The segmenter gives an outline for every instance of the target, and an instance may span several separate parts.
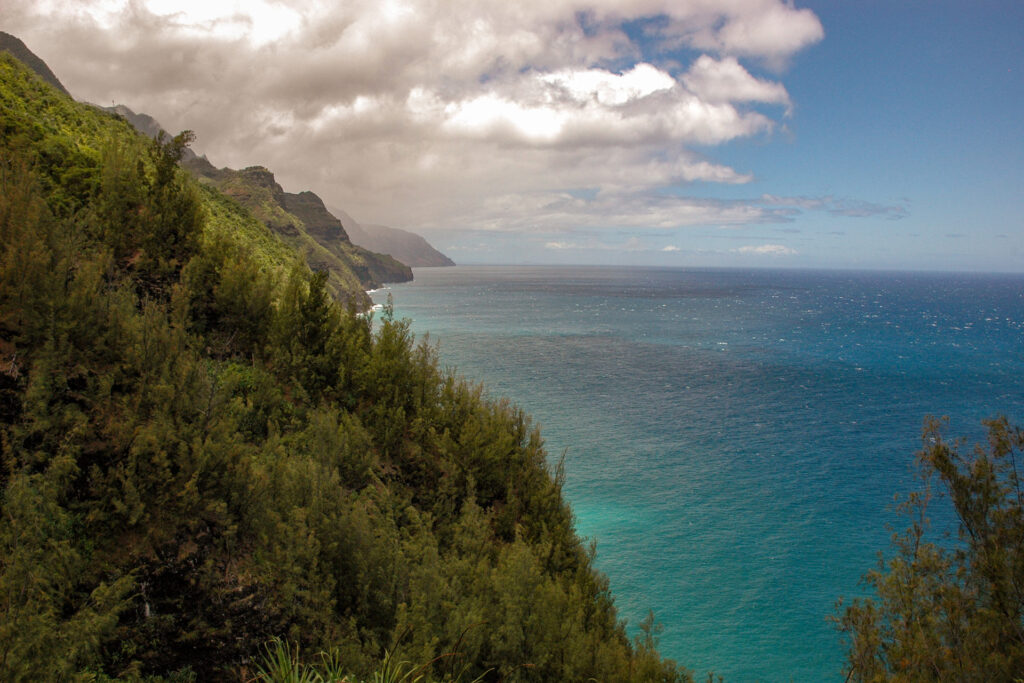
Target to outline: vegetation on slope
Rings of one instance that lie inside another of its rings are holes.
[[[195,157],[183,164],[205,183],[213,185],[224,194],[234,199],[279,236],[282,241],[302,256],[311,269],[327,271],[329,289],[343,301],[353,297],[353,292],[358,292],[358,303],[365,308],[370,302],[362,292],[388,282],[412,280],[411,268],[386,255],[374,253],[351,244],[339,220],[327,211],[319,197],[311,192],[295,194],[285,192],[268,169],[258,166],[237,170],[225,168],[216,169],[203,158]]]
[[[123,121],[65,98],[7,55],[0,55],[0,514],[0,676],[1,680],[235,680],[253,675],[264,643],[275,637],[306,652],[328,651],[358,677],[380,674],[380,659],[397,648],[431,680],[529,680],[678,681],[689,677],[656,653],[652,636],[631,643],[616,616],[608,586],[577,536],[539,435],[522,411],[439,369],[431,347],[415,342],[406,323],[385,317],[378,325],[331,300],[325,272],[312,273],[237,205],[198,185],[177,167],[189,136],[146,142]]]
[[[284,193],[284,205],[288,212],[301,220],[306,232],[340,262],[346,264],[366,287],[376,288],[384,283],[409,281],[413,278],[410,266],[386,254],[365,249],[352,243],[339,219],[330,213],[318,195],[307,190],[299,193]]]
[[[902,508],[912,522],[908,529],[893,536],[894,555],[865,577],[876,596],[858,600],[844,610],[837,622],[848,639],[848,681],[1020,681],[1024,666],[1024,497],[1018,459],[1024,449],[1024,430],[1011,427],[1005,419],[989,422],[988,448],[976,447],[973,452],[963,452],[962,444],[946,442],[941,435],[941,422],[927,422],[923,449],[918,457],[922,488],[903,501]],[[934,496],[948,495],[957,515],[959,538],[947,548],[928,539],[928,510]]]
[[[0,51],[6,51],[27,66],[42,79],[64,94],[70,96],[70,94],[44,61],[36,55],[17,37],[0,30]]]

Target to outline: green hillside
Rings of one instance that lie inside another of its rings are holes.
[[[202,157],[195,157],[185,161],[184,166],[195,174],[203,184],[210,185],[235,200],[273,231],[290,248],[302,255],[306,263],[315,270],[326,270],[329,274],[329,289],[343,301],[352,293],[378,287],[386,282],[399,282],[412,280],[412,269],[389,256],[368,251],[352,244],[339,220],[329,213],[318,196],[311,192],[286,193],[268,169],[258,166],[237,170],[225,168],[217,169]],[[359,302],[365,306],[369,300]]]
[[[409,266],[384,253],[377,253],[353,244],[338,218],[331,214],[317,195],[307,190],[297,194],[285,192],[268,169],[257,165],[239,170],[215,167],[205,158],[186,150],[180,163],[197,177],[201,184],[219,189],[221,193],[234,199],[271,230],[295,253],[299,254],[312,269],[328,271],[328,288],[335,297],[344,302],[352,298],[360,308],[368,308],[371,303],[364,290],[378,288],[384,283],[410,281],[413,276]],[[146,137],[155,137],[162,132],[161,126],[151,116],[135,113],[123,104],[103,110],[122,116]]]
[[[26,65],[42,79],[64,94],[70,96],[70,94],[44,61],[30,51],[24,43],[17,37],[0,30],[0,51],[6,51]]]
[[[396,661],[414,662],[423,681],[679,681],[690,677],[656,653],[653,621],[631,642],[617,617],[607,582],[593,567],[592,555],[577,536],[539,434],[522,411],[439,368],[433,350],[388,315],[376,323],[329,297],[327,271],[313,273],[263,220],[283,217],[267,204],[267,216],[254,216],[238,201],[200,184],[178,166],[189,136],[147,141],[118,118],[68,99],[8,55],[0,54],[0,518],[0,681],[250,681],[273,638],[308,662],[325,652],[336,680],[393,680]]]

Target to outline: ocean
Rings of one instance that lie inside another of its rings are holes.
[[[891,529],[906,526],[892,508],[893,496],[916,488],[914,461],[925,415],[949,416],[949,435],[983,439],[982,419],[1002,415],[1024,425],[1024,275],[586,267],[462,266],[415,270],[415,281],[373,293],[378,304],[391,294],[396,316],[408,318],[416,335],[436,345],[443,365],[522,406],[540,426],[553,464],[564,457],[565,493],[576,516],[577,532],[597,543],[597,567],[609,577],[619,614],[635,627],[651,609],[662,626],[659,650],[692,670],[700,680],[710,670],[730,681],[841,681],[844,652],[840,636],[828,620],[841,596],[848,600],[867,593],[859,579],[889,547]],[[932,510],[937,531],[952,528],[952,514],[941,502]]]

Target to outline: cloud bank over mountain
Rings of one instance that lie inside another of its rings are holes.
[[[825,36],[814,13],[780,0],[356,0],[342,3],[133,0],[45,0],[14,4],[4,21],[50,62],[78,98],[104,104],[117,101],[151,113],[173,129],[192,128],[198,133],[197,147],[219,165],[264,164],[273,168],[284,185],[312,188],[327,199],[373,221],[417,229],[555,232],[594,228],[710,226],[784,219],[776,201],[740,203],[693,199],[678,190],[696,182],[743,184],[752,173],[714,160],[714,147],[733,141],[773,135],[794,106],[781,79],[795,54]]]

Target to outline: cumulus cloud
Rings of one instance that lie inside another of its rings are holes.
[[[784,105],[788,108],[791,104],[788,93],[782,84],[753,77],[733,56],[718,61],[708,55],[701,55],[682,78],[684,84],[696,95],[710,102],[734,102],[753,101]]]
[[[719,2],[683,2],[669,15],[670,19],[657,32],[667,44],[688,45],[697,49],[729,54],[758,57],[777,67],[782,66],[793,53],[824,38],[824,31],[817,17],[808,9],[795,9],[791,3],[774,2],[770,0],[723,0]]]
[[[776,68],[824,35],[816,15],[785,0],[475,0],[348,0],[343,3],[310,3],[298,0],[15,0],[5,6],[4,29],[17,35],[48,62],[76,97],[101,104],[118,102],[152,115],[171,131],[190,128],[198,134],[197,148],[221,166],[267,165],[288,190],[311,189],[364,220],[413,228],[509,230],[563,229],[579,225],[663,227],[742,224],[782,216],[786,207],[772,203],[707,202],[658,194],[660,190],[696,182],[745,183],[752,177],[692,150],[771,132],[792,105],[783,83],[750,73],[755,64]],[[601,188],[594,198],[580,200],[573,192],[580,188]],[[866,207],[836,205],[836,210],[857,211]]]

